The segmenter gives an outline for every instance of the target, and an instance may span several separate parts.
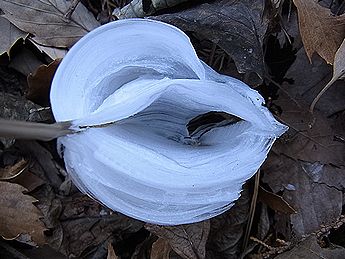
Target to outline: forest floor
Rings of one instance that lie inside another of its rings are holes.
[[[240,79],[259,92],[265,99],[267,107],[278,120],[290,128],[274,145],[267,159],[255,176],[246,183],[239,199],[229,211],[209,220],[193,224],[166,227],[147,224],[110,210],[82,193],[74,186],[57,151],[56,140],[46,142],[0,138],[0,258],[80,258],[137,259],[182,258],[187,259],[272,258],[345,258],[345,13],[345,0],[217,0],[213,1],[163,0],[133,0],[130,6],[126,0],[58,0],[52,1],[0,0],[0,118],[50,123],[54,123],[49,100],[50,84],[60,62],[74,43],[89,31],[108,22],[134,17],[145,17],[175,25],[188,35],[199,57],[218,72]]]

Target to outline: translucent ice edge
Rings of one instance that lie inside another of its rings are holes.
[[[130,19],[109,23],[100,27],[83,37],[66,55],[55,74],[51,91],[52,110],[57,121],[72,121],[75,129],[86,128],[83,132],[59,138],[59,143],[64,146],[64,158],[68,172],[79,189],[114,210],[143,221],[151,223],[173,225],[197,222],[217,215],[229,209],[240,194],[243,183],[256,172],[263,162],[276,138],[286,131],[287,127],[278,122],[263,105],[264,100],[259,94],[240,81],[217,73],[199,60],[187,36],[177,28],[161,22],[141,19]],[[179,140],[189,137],[186,126],[191,119],[211,111],[228,113],[243,119],[239,122],[226,126],[213,128],[199,138],[196,146]]]

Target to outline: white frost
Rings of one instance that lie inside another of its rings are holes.
[[[253,175],[264,161],[272,144],[287,128],[275,120],[266,108],[262,106],[263,98],[256,92],[240,81],[217,73],[199,60],[187,36],[177,28],[160,22],[141,19],[130,19],[110,23],[100,27],[85,36],[69,51],[57,70],[52,84],[51,101],[53,112],[57,121],[72,120],[74,128],[91,126],[78,133],[59,138],[59,143],[64,146],[64,157],[67,169],[74,182],[81,190],[110,208],[146,222],[172,225],[196,222],[215,216],[230,208],[239,196],[243,183]],[[237,116],[243,120],[226,126],[216,127],[199,136],[195,141],[189,137],[186,126],[191,119],[211,111],[224,112]]]

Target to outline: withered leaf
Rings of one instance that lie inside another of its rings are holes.
[[[39,200],[36,205],[40,210],[44,216],[42,220],[47,228],[49,229],[49,235],[47,235],[46,239],[49,246],[60,252],[61,251],[63,238],[67,233],[63,231],[59,218],[62,210],[61,200],[57,197],[53,187],[49,184],[45,184],[38,189],[35,193],[35,197]]]
[[[327,61],[327,63],[333,64],[334,60],[335,54],[345,37],[345,14],[338,16],[333,15],[329,9],[321,6],[315,0],[292,0],[296,6],[298,11],[299,25],[300,31],[305,49],[310,61],[314,52],[317,52],[321,57]]]
[[[277,39],[279,40],[280,46],[284,46],[284,44],[292,44],[293,48],[298,49],[300,49],[303,45],[302,40],[299,29],[298,20],[297,10],[291,8],[288,13],[282,12],[282,4],[286,1],[278,0],[278,2],[280,5],[280,11],[281,13],[279,14],[281,17],[280,21],[282,29],[277,35]]]
[[[257,237],[261,240],[263,240],[267,235],[269,231],[271,226],[270,217],[269,217],[267,205],[263,204],[262,205],[260,209],[259,207],[260,213],[260,215],[259,220],[257,224]]]
[[[333,245],[332,246],[328,248],[324,248],[320,246],[316,237],[315,236],[311,236],[302,242],[298,244],[292,249],[281,254],[275,257],[277,259],[289,259],[312,258],[325,258],[340,259],[345,257],[345,251],[344,247]]]
[[[43,62],[36,57],[32,51],[24,47],[22,47],[11,60],[9,66],[9,67],[14,69],[21,73],[25,76],[27,76],[31,73],[35,71],[37,68],[43,64]]]
[[[33,204],[36,200],[30,196],[22,193],[27,190],[23,187],[17,184],[5,182],[0,182],[0,208],[1,206],[0,215],[0,235],[6,239],[14,239],[22,234],[24,235],[28,234],[34,243],[41,245],[45,243],[44,231],[45,227],[40,218],[42,215],[40,211]]]
[[[35,46],[41,53],[45,53],[51,60],[62,59],[67,53],[67,49],[62,48],[58,48],[45,46],[38,44],[34,41],[31,39],[29,39],[30,42],[35,45]]]
[[[264,73],[264,65],[262,47],[262,42],[268,26],[268,21],[263,15],[264,1],[260,0],[251,1],[219,0],[209,4],[207,3],[176,13],[160,15],[152,18],[172,24],[187,32],[195,32],[210,40],[221,47],[224,50],[233,58],[240,73],[251,72],[255,72],[262,80]]]
[[[79,193],[65,198],[62,201],[63,210],[59,218],[62,224],[64,235],[59,251],[71,257],[80,257],[88,248],[98,246],[106,241],[111,236],[115,233],[118,236],[137,232],[142,228],[144,223],[130,218],[118,213],[114,213],[108,209],[103,207],[95,201]]]
[[[0,100],[1,106],[0,113],[0,117],[3,118],[18,120],[32,120],[32,121],[40,119],[36,114],[30,114],[30,110],[38,107],[31,102],[27,100],[23,95],[24,90],[22,85],[19,79],[17,74],[5,67],[0,66],[0,93],[1,91]],[[6,139],[0,138],[0,142],[1,142],[7,147],[11,146],[14,142],[13,139]]]
[[[333,68],[333,74],[332,78],[326,85],[319,93],[315,99],[313,101],[311,105],[310,110],[313,111],[316,104],[321,97],[333,84],[333,83],[339,79],[343,79],[345,76],[345,37],[341,45],[337,51],[335,55],[334,63]]]
[[[284,0],[270,0],[272,6],[276,9],[277,9],[281,8],[284,2]]]
[[[53,77],[57,68],[61,61],[61,59],[57,59],[47,65],[41,65],[33,74],[29,74],[27,78],[28,85],[29,89],[27,94],[27,98],[32,101],[42,106],[48,106],[50,102],[49,99],[50,88]]]
[[[335,55],[334,65],[333,74],[333,78],[336,78],[336,80],[345,78],[345,37],[341,45],[337,51]]]
[[[209,232],[210,228],[210,224],[209,220],[201,222],[192,224],[181,225],[177,226],[161,226],[149,224],[145,225],[146,229],[158,236],[167,240],[172,248],[177,254],[186,259],[201,259],[205,258],[205,247]]]
[[[61,177],[61,171],[59,168],[58,164],[55,160],[52,154],[44,147],[35,141],[26,141],[22,140],[21,142],[17,141],[21,146],[21,150],[25,150],[26,154],[30,154],[30,156],[36,161],[33,165],[37,168],[31,168],[35,173],[40,172],[44,175],[40,177],[45,177],[46,181],[51,185],[58,189],[62,182]]]
[[[9,52],[12,46],[20,39],[24,39],[26,38],[28,34],[22,31],[15,26],[6,19],[1,16],[0,17],[0,29],[2,36],[1,34],[0,41],[0,56],[6,53],[9,55]]]
[[[341,190],[345,187],[345,182],[344,178],[345,170],[337,168],[317,162],[309,162],[293,159],[287,155],[271,152],[268,159],[263,168],[264,173],[263,181],[271,187],[274,193],[280,192],[281,196],[298,212],[289,216],[289,221],[284,228],[291,225],[294,235],[300,237],[303,235],[311,233],[319,229],[321,224],[328,224],[341,215],[343,200]],[[276,213],[276,223],[282,220],[281,214]],[[279,229],[280,232],[289,230]]]
[[[281,108],[283,111],[279,119],[284,123],[290,127],[289,131],[278,141],[274,147],[276,152],[285,154],[292,158],[309,162],[313,162],[318,161],[324,164],[332,164],[340,167],[345,165],[345,147],[343,143],[336,140],[335,137],[338,134],[342,135],[342,129],[337,130],[331,125],[335,122],[328,118],[325,118],[323,114],[317,111],[312,114],[309,111],[308,107],[304,102],[304,100],[295,98],[294,101],[284,93],[281,93],[279,98],[276,102]]]
[[[251,195],[249,191],[249,185],[245,184],[243,187],[240,198],[236,201],[234,206],[228,211],[210,220],[211,222],[210,232],[207,244],[207,259],[213,259],[222,258],[235,259],[240,258],[241,248],[241,239],[244,233],[248,217],[250,207]]]
[[[344,88],[341,84],[332,89],[322,102],[323,107],[311,114],[308,109],[310,104],[318,91],[331,77],[331,67],[320,57],[316,56],[311,65],[302,48],[297,54],[296,60],[289,70],[286,75],[290,83],[284,83],[278,92],[278,99],[273,102],[280,107],[281,111],[279,118],[291,128],[276,142],[263,168],[264,175],[263,181],[268,184],[274,193],[279,193],[298,213],[284,216],[281,212],[275,214],[276,229],[286,237],[290,237],[292,232],[299,237],[317,230],[321,224],[328,223],[340,215],[343,202],[342,191],[344,185],[345,145],[341,140],[344,130],[344,119],[341,111],[345,108],[344,97]]]
[[[333,68],[334,66],[333,73],[333,77],[339,79],[344,79],[345,77],[345,37],[342,43],[337,51],[337,53],[335,53],[334,63]]]
[[[11,182],[19,184],[26,188],[28,191],[29,192],[30,192],[41,186],[46,183],[41,178],[35,175],[35,174],[28,170],[26,170],[21,174],[17,176],[17,177],[10,181]]]
[[[260,201],[266,204],[272,208],[273,210],[282,212],[288,214],[292,214],[296,213],[296,210],[282,197],[278,195],[273,193],[266,190],[262,187],[260,185],[258,197],[258,201]]]
[[[150,259],[169,259],[170,257],[171,247],[168,241],[169,240],[167,240],[163,238],[158,238],[158,240],[153,243],[151,250]]]
[[[115,253],[115,252],[111,243],[109,241],[108,248],[107,259],[116,259],[118,258]]]
[[[40,178],[28,170],[30,163],[31,162],[24,159],[22,159],[16,163],[15,164],[10,166],[6,166],[5,168],[0,168],[0,181],[5,180],[6,180],[13,183],[19,184],[27,189],[29,192],[44,184],[44,181]]]
[[[86,33],[99,26],[99,24],[90,12],[80,3],[78,5],[72,15],[70,20],[65,17],[71,2],[63,0],[50,1],[48,0],[33,1],[27,0],[0,0],[0,8],[4,13],[5,18],[22,30],[33,35],[33,40],[38,43],[47,46],[62,47],[70,47]]]
[[[0,180],[9,180],[13,179],[18,176],[26,170],[28,166],[29,162],[24,159],[22,159],[13,165],[7,166],[4,168],[0,168]]]
[[[308,108],[317,95],[332,77],[332,66],[328,65],[322,58],[317,55],[313,57],[313,63],[310,63],[303,47],[298,50],[295,61],[288,70],[285,76],[286,80],[281,87],[285,92],[289,94],[290,98],[285,94],[279,96],[283,99],[287,99],[286,106],[290,102],[292,106],[297,106],[296,102],[291,99],[302,99],[306,106],[302,108]],[[318,101],[317,109],[323,113],[327,117],[331,117],[335,114],[339,114],[339,112],[345,109],[345,89],[342,80],[337,80],[324,96]]]
[[[150,15],[158,11],[159,10],[171,7],[187,1],[189,0],[171,0],[165,1],[167,0],[134,0],[129,3],[129,4],[118,10],[116,8],[114,12],[117,18],[122,19],[128,18],[143,17]]]

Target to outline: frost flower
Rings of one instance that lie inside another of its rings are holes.
[[[188,37],[177,28],[160,22],[140,19],[132,19],[113,22],[100,27],[83,37],[68,53],[58,68],[52,84],[51,101],[53,112],[57,121],[72,121],[73,127],[81,132],[58,138],[64,149],[64,159],[68,171],[78,188],[110,208],[146,222],[169,225],[196,222],[215,216],[229,209],[239,196],[243,183],[255,173],[265,159],[269,150],[276,138],[286,130],[285,126],[276,121],[263,105],[263,97],[240,81],[217,73],[198,59]],[[202,116],[211,112],[223,119],[215,121],[201,120]]]

